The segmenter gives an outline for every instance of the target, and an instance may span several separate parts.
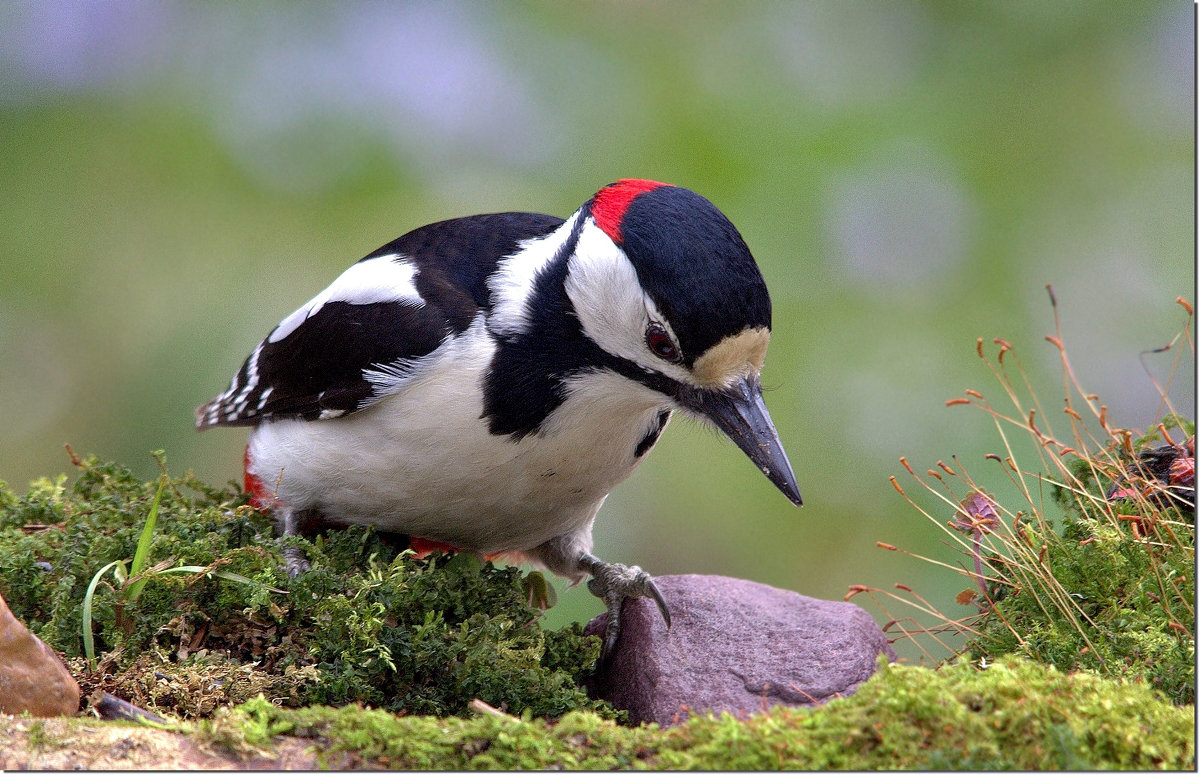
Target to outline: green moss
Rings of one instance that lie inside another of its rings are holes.
[[[51,646],[71,657],[86,693],[101,687],[145,706],[191,719],[262,691],[288,705],[362,703],[397,711],[443,715],[462,713],[473,697],[513,711],[554,717],[580,707],[616,714],[608,705],[588,699],[577,680],[595,664],[599,640],[583,636],[578,625],[553,633],[538,626],[539,611],[527,605],[527,581],[517,569],[482,565],[472,555],[440,556],[420,561],[386,544],[368,528],[329,531],[310,542],[300,538],[313,570],[294,579],[287,578],[270,520],[249,507],[237,487],[209,488],[189,475],[168,480],[147,565],[199,565],[245,576],[253,585],[191,574],[152,575],[136,601],[129,603],[110,574],[97,589],[91,613],[100,662],[92,669],[80,658],[83,594],[94,573],[112,561],[132,558],[158,483],[138,481],[123,467],[90,459],[82,462],[79,480],[68,490],[63,479],[37,481],[23,498],[0,486],[0,591],[14,612]]]
[[[1108,511],[1105,493],[1113,482],[1096,477],[1098,467],[1094,460],[1078,458],[1069,469],[1078,487],[1054,489],[1056,499],[1066,512],[1060,536],[1046,520],[1046,534],[1033,537],[1046,550],[1040,570],[1016,579],[1016,591],[1003,596],[982,616],[968,650],[974,658],[1019,654],[1065,671],[1088,669],[1112,676],[1144,680],[1178,704],[1194,704],[1196,686],[1195,663],[1195,565],[1193,517],[1176,507],[1158,508],[1151,502],[1117,502],[1117,520]],[[1074,604],[1056,605],[1040,578],[1052,577]],[[1008,575],[1005,562],[991,563],[1003,575]],[[1134,447],[1139,451],[1155,439],[1148,436]],[[1117,470],[1123,470],[1132,461],[1125,456]],[[1194,434],[1194,426],[1187,424],[1184,431]]]
[[[1108,680],[1086,673],[1068,675],[1026,660],[1006,659],[981,671],[966,661],[935,671],[921,667],[885,666],[854,695],[813,710],[778,708],[740,720],[729,715],[696,717],[665,731],[654,725],[627,728],[588,712],[572,711],[554,722],[541,719],[484,717],[441,719],[400,716],[360,707],[281,709],[261,697],[195,726],[195,734],[237,752],[270,747],[277,734],[311,739],[323,756],[350,754],[350,765],[421,769],[609,769],[642,768],[754,770],[771,769],[1190,769],[1194,768],[1194,710],[1171,706],[1145,686]]]
[[[79,627],[84,588],[97,570],[113,560],[131,558],[158,482],[140,482],[119,466],[88,460],[73,488],[62,479],[39,481],[22,497],[0,485],[0,590],[15,612],[54,647],[69,654],[86,694],[102,687],[145,707],[177,715],[201,741],[246,756],[272,748],[281,735],[311,741],[325,764],[431,769],[451,768],[972,769],[1192,768],[1194,709],[1166,703],[1148,681],[1118,681],[1087,672],[1070,673],[1009,656],[981,671],[966,661],[937,670],[886,665],[854,695],[813,710],[779,708],[744,719],[704,716],[670,729],[620,726],[611,707],[588,700],[576,683],[593,665],[599,644],[574,627],[547,633],[526,601],[530,586],[516,569],[483,565],[467,554],[416,562],[364,528],[330,532],[303,544],[314,570],[288,580],[270,521],[248,508],[238,488],[211,489],[187,476],[171,479],[164,491],[149,563],[202,565],[241,574],[257,584],[189,574],[152,576],[132,604],[115,591],[111,577],[97,590],[94,626],[102,654],[94,667],[82,660]],[[1085,559],[1070,583],[1110,584],[1091,576],[1133,566],[1115,537]],[[1067,660],[1075,646],[1031,613],[1025,648]],[[517,716],[463,717],[475,697]],[[1150,626],[1131,619],[1123,631],[1148,639]],[[1096,612],[1096,621],[1115,631],[1118,621]]]
[[[31,722],[27,729],[27,737],[28,745],[31,750],[41,748],[45,746],[49,739],[46,732],[44,723],[40,718]]]

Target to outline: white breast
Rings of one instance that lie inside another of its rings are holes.
[[[257,427],[250,438],[251,471],[281,500],[296,509],[319,508],[328,519],[351,524],[367,524],[485,552],[529,550],[556,536],[587,530],[608,492],[636,468],[635,447],[658,423],[658,413],[670,403],[663,395],[609,371],[581,374],[568,383],[568,398],[552,413],[540,431],[517,441],[489,434],[483,414],[481,383],[496,347],[479,320],[463,334],[447,342],[406,377],[397,392],[356,413],[330,421],[277,420]]]

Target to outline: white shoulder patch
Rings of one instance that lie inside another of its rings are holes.
[[[550,262],[571,233],[579,216],[578,211],[554,231],[543,237],[522,241],[517,251],[499,262],[496,270],[487,281],[493,297],[492,312],[489,318],[489,328],[494,334],[507,335],[522,333],[527,330],[529,323],[528,300],[533,291],[536,277]]]
[[[286,338],[307,319],[318,312],[327,302],[336,301],[362,305],[383,302],[402,302],[418,307],[425,305],[415,286],[416,266],[398,255],[386,255],[359,262],[351,266],[318,295],[284,319],[269,335],[268,341],[274,343]]]

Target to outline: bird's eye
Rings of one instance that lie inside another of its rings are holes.
[[[657,324],[651,324],[646,331],[646,343],[650,350],[658,357],[671,362],[677,362],[681,359],[678,350],[667,331],[661,326]]]

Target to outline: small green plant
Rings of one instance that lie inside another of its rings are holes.
[[[1063,670],[1090,669],[1105,675],[1142,678],[1180,705],[1195,702],[1194,423],[1171,408],[1161,387],[1165,419],[1145,434],[1113,425],[1098,396],[1084,392],[1076,380],[1060,335],[1056,309],[1056,335],[1046,337],[1059,352],[1064,376],[1064,413],[1071,428],[1068,436],[1059,436],[1029,381],[1012,345],[1000,339],[994,361],[988,358],[981,339],[976,350],[1000,384],[1014,410],[1007,414],[974,389],[946,404],[979,408],[993,420],[1003,451],[985,456],[1002,471],[1010,486],[1003,494],[985,491],[956,457],[951,465],[941,461],[921,475],[902,457],[901,464],[922,489],[946,507],[941,514],[913,499],[893,476],[893,485],[909,503],[940,528],[969,561],[961,566],[905,552],[950,569],[969,579],[969,586],[957,595],[956,603],[973,609],[973,614],[953,618],[905,585],[896,592],[855,586],[849,595],[867,593],[887,612],[889,600],[913,608],[917,616],[893,619],[886,628],[918,643],[928,637],[948,652],[965,653],[986,663],[1011,652]],[[1184,330],[1161,353],[1185,341],[1191,347],[1192,307],[1180,300],[1188,315]],[[1021,462],[1036,457],[1036,466]],[[883,543],[883,549],[905,551]]]
[[[239,574],[198,565],[184,565],[170,567],[175,558],[169,558],[143,571],[153,539],[163,490],[167,483],[167,477],[164,473],[159,480],[158,488],[136,547],[134,556],[127,568],[125,560],[115,560],[104,566],[94,574],[84,594],[82,612],[82,635],[86,659],[94,663],[95,657],[94,637],[92,630],[92,612],[95,593],[104,576],[110,569],[119,586],[112,588],[117,597],[114,608],[117,626],[128,631],[130,627],[125,609],[138,601],[147,582],[154,577],[167,574],[188,573],[206,576],[214,576],[238,583],[261,587],[275,593],[286,594],[286,591],[267,586]]]
[[[577,624],[553,632],[540,626],[541,611],[529,604],[549,598],[544,577],[481,562],[468,553],[419,559],[365,527],[333,530],[297,542],[311,561],[312,571],[288,579],[271,518],[254,510],[236,485],[213,489],[189,474],[142,480],[115,463],[73,458],[80,475],[70,487],[64,477],[35,481],[23,497],[0,485],[0,595],[35,634],[64,655],[86,696],[103,690],[161,714],[198,719],[262,693],[283,706],[361,703],[395,712],[462,715],[475,697],[509,712],[555,717],[581,707],[617,717],[610,705],[589,698],[578,682],[594,665],[600,644]]]

